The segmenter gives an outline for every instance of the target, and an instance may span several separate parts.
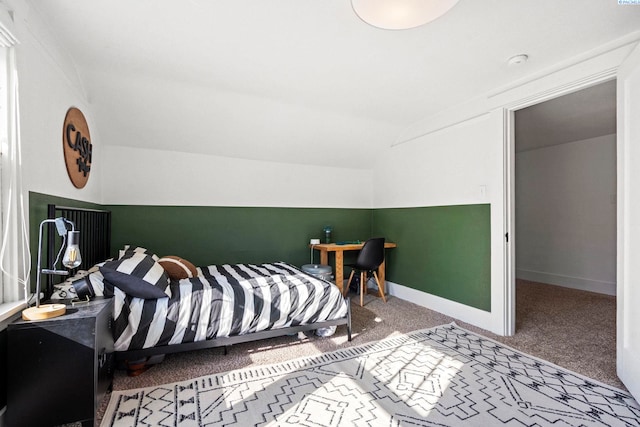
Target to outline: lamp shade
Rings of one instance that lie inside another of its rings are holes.
[[[432,21],[443,15],[453,7],[459,0],[353,0],[351,1],[354,12],[365,22],[373,26],[383,29],[397,30],[414,28]]]

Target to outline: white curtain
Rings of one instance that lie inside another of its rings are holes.
[[[5,8],[0,8],[0,44],[4,58],[4,65],[2,87],[2,95],[6,100],[6,111],[1,112],[6,116],[1,119],[7,128],[2,131],[0,153],[2,157],[0,183],[1,190],[2,228],[1,232],[2,240],[0,247],[0,269],[2,273],[1,293],[2,302],[25,301],[29,294],[30,256],[24,197],[22,186],[21,166],[22,166],[20,139],[18,83],[14,46],[17,42],[12,26],[11,14]]]
[[[14,35],[12,14],[4,5],[0,4],[0,46],[7,47],[11,47],[17,44],[17,40]]]

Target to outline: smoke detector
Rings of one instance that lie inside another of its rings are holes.
[[[507,62],[509,66],[518,65],[527,62],[528,58],[529,58],[527,54],[517,54],[519,55],[515,55],[510,58],[509,58]]]

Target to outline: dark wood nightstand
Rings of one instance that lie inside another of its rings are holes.
[[[50,426],[79,421],[88,426],[93,425],[97,408],[105,394],[111,388],[113,375],[113,337],[111,328],[113,304],[112,299],[96,299],[87,304],[74,307],[68,306],[66,315],[46,320],[36,321],[17,320],[8,326],[7,401],[6,419],[9,426]]]

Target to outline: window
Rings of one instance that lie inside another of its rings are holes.
[[[28,282],[30,263],[30,257],[28,245],[28,230],[25,222],[24,199],[21,182],[21,169],[18,97],[18,89],[14,46],[17,41],[13,35],[11,15],[8,11],[0,7],[0,243],[0,321],[23,308],[27,300],[29,286]]]

